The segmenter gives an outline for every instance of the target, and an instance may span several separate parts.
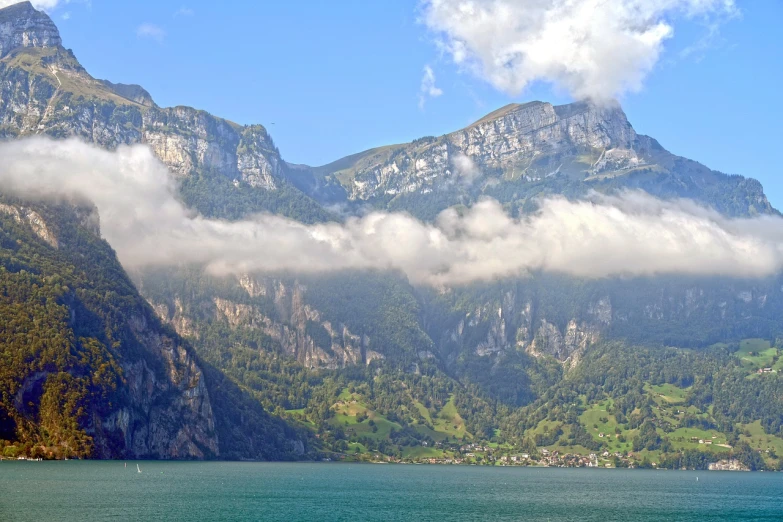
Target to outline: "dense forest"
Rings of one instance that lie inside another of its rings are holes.
[[[113,409],[122,398],[116,391],[123,378],[117,346],[125,341],[127,357],[138,356],[139,347],[120,326],[123,310],[141,305],[128,297],[134,293],[132,284],[117,266],[106,266],[105,259],[113,257],[106,246],[91,238],[72,223],[78,216],[60,206],[40,211],[61,245],[78,244],[85,255],[75,260],[62,249],[56,250],[9,214],[0,215],[0,313],[3,319],[0,325],[0,343],[3,363],[0,367],[0,437],[6,444],[4,455],[12,457],[18,452],[38,457],[39,447],[52,448],[66,456],[87,456],[93,452],[93,441],[85,429],[90,415]]]

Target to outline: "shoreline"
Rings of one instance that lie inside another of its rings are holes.
[[[434,463],[428,462],[407,461],[339,460],[322,460],[273,461],[244,459],[240,460],[218,459],[205,460],[187,459],[58,459],[18,459],[0,458],[0,463],[47,463],[76,461],[80,462],[103,463],[122,463],[126,462],[141,463],[197,463],[201,464],[212,463],[272,464],[287,464],[296,465],[307,464],[330,465],[386,465],[409,466],[473,467],[490,468],[517,469],[576,469],[609,471],[616,470],[649,471],[665,471],[676,472],[680,471],[731,472],[756,473],[776,473],[782,470],[752,470],[747,468],[733,467],[703,468],[682,468],[676,469],[661,467],[648,467],[630,466],[626,467],[546,465],[538,464],[515,465],[495,464],[463,463],[458,464],[439,462]]]

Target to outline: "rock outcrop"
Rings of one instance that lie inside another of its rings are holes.
[[[708,469],[712,471],[749,471],[749,468],[740,462],[736,459],[724,459],[717,462],[709,464]]]
[[[36,211],[22,206],[16,206],[0,204],[0,212],[12,216],[17,223],[27,223],[32,229],[35,234],[49,245],[56,249],[59,245],[58,240],[50,230],[46,223]]]
[[[304,367],[334,369],[357,364],[368,364],[374,360],[383,359],[383,355],[370,349],[370,339],[366,336],[355,335],[345,324],[335,323],[323,318],[322,313],[306,302],[307,288],[296,281],[290,282],[278,279],[243,275],[237,279],[237,286],[247,292],[247,298],[241,301],[220,295],[216,288],[209,304],[202,303],[185,310],[181,296],[173,296],[173,306],[162,303],[153,303],[154,308],[162,320],[172,325],[180,335],[197,341],[200,337],[200,328],[214,321],[225,321],[231,329],[259,333],[270,338],[285,356],[297,359]]]

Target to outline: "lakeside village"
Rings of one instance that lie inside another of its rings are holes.
[[[629,452],[625,453],[604,451],[585,454],[568,453],[542,448],[537,453],[511,452],[504,448],[487,446],[477,443],[453,446],[438,441],[431,445],[435,451],[439,450],[445,455],[437,457],[417,456],[398,457],[388,456],[377,453],[359,455],[339,454],[322,460],[329,461],[410,464],[471,465],[498,466],[525,466],[575,468],[590,468],[657,469],[658,465],[639,453]],[[749,471],[749,468],[737,460],[725,458],[709,464],[707,469],[715,471]],[[424,441],[422,448],[427,448],[428,444]],[[708,441],[698,441],[706,445]],[[452,456],[445,456],[447,452]]]
[[[368,453],[356,455],[338,453],[323,459],[322,461],[412,464],[469,465],[500,466],[527,466],[573,468],[592,468],[657,469],[657,464],[633,452],[626,453],[605,451],[586,455],[570,453],[562,453],[542,448],[538,454],[522,453],[510,453],[507,449],[495,448],[475,443],[467,444],[450,448],[446,443],[434,442],[433,449],[443,451],[448,449],[452,456],[434,457],[401,457],[385,456],[379,453]],[[749,468],[734,458],[721,460],[709,464],[707,469],[715,471],[749,471]],[[40,462],[48,459],[19,456],[15,458],[4,458],[0,455],[0,460],[10,460]],[[422,448],[428,448],[428,443],[424,442]]]

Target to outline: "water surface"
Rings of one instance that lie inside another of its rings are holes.
[[[70,461],[66,462],[0,462],[0,521],[192,520],[230,521],[282,520],[374,520],[393,521],[466,520],[637,521],[783,520],[783,473],[699,472],[533,468],[496,468],[449,466],[327,464],[140,462],[142,473],[137,473],[136,463]]]

